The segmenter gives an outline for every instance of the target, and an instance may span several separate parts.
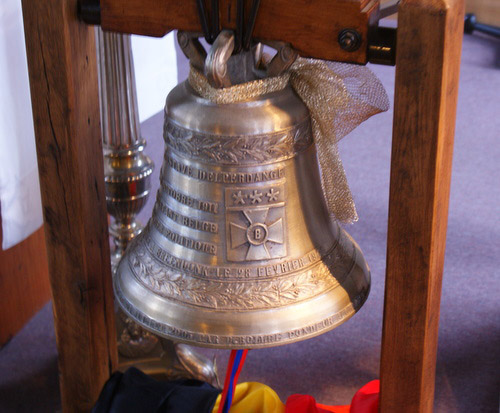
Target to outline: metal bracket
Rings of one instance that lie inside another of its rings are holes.
[[[205,61],[205,74],[210,84],[216,88],[223,88],[231,86],[231,82],[227,67],[227,63],[233,52],[235,43],[234,40],[234,35],[232,31],[227,30],[223,30],[218,36],[212,46]]]
[[[262,43],[278,51],[277,52],[276,55],[272,58],[270,62],[266,64],[264,68],[267,76],[272,77],[281,75],[283,73],[294,63],[298,56],[298,52],[288,43],[279,41],[262,41]],[[256,58],[255,61],[258,66],[260,59]]]
[[[477,22],[475,14],[467,14],[465,17],[464,32],[467,34],[473,34],[474,30],[497,38],[500,38],[500,27],[497,27]]]
[[[367,55],[368,61],[371,63],[394,66],[396,64],[397,28],[381,27],[374,27],[369,34],[369,41]]]
[[[184,54],[190,61],[191,65],[199,71],[203,73],[204,69],[205,62],[207,55],[206,51],[198,39],[203,35],[199,33],[195,33],[180,31],[178,31],[177,35],[177,39],[180,47]]]
[[[78,0],[77,5],[77,14],[79,18],[83,21],[88,24],[95,25],[101,25],[101,15],[100,0]]]

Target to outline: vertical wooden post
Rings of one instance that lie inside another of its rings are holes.
[[[395,98],[388,235],[387,268],[381,364],[381,389],[380,412],[431,412],[433,408],[435,373],[441,288],[446,236],[448,205],[461,47],[464,21],[463,0],[403,0],[399,6]]]
[[[99,115],[98,92],[94,29],[77,21],[77,0],[22,0],[30,81],[46,236],[58,348],[63,410],[67,412],[89,411],[116,362],[116,348],[113,302],[110,271],[110,261]]]

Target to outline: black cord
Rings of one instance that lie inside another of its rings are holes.
[[[252,6],[249,19],[245,33],[244,39],[243,46],[246,50],[250,49],[252,37],[253,32],[260,4],[260,0],[254,0],[252,4]]]
[[[211,10],[212,24],[211,39],[210,43],[213,43],[217,37],[220,31],[219,22],[219,0],[212,0],[212,12]]]
[[[236,38],[235,51],[236,53],[240,51],[242,47],[244,39],[243,40],[244,33],[243,35],[244,29],[244,0],[237,0],[237,19],[236,34]]]
[[[249,18],[245,28],[244,9],[244,0],[237,0],[237,15],[235,52],[239,52],[243,47],[245,50],[249,50],[251,46],[252,36],[260,4],[260,0],[253,0]],[[212,44],[220,33],[219,0],[211,0],[211,6],[210,21],[211,25],[208,24],[207,13],[204,0],[196,0],[196,3],[202,30],[207,43]]]
[[[200,20],[200,22],[203,32],[206,41],[210,43],[211,33],[209,29],[207,20],[205,4],[204,5],[204,0],[196,0],[197,7]]]

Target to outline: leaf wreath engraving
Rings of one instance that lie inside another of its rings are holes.
[[[311,297],[328,289],[335,287],[338,283],[331,275],[327,266],[321,263],[316,267],[305,272],[288,277],[281,277],[276,279],[247,282],[222,282],[211,280],[204,280],[184,274],[177,270],[164,265],[160,266],[148,253],[144,248],[139,247],[134,254],[130,254],[129,262],[133,271],[138,279],[148,288],[162,296],[179,300],[195,305],[217,309],[247,309],[274,308],[297,302]]]
[[[164,125],[164,138],[166,143],[174,149],[194,159],[211,162],[231,164],[273,161],[283,160],[292,156],[308,147],[312,142],[312,137],[309,120],[291,129],[272,134],[244,136],[227,136],[204,134],[198,133],[185,129],[167,121]]]

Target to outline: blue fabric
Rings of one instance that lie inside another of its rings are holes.
[[[234,387],[236,383],[234,383],[236,374],[238,370],[241,360],[243,354],[243,350],[237,350],[233,366],[231,373],[229,387],[228,391],[227,396],[223,410],[223,413],[229,413],[229,410],[232,403]]]

